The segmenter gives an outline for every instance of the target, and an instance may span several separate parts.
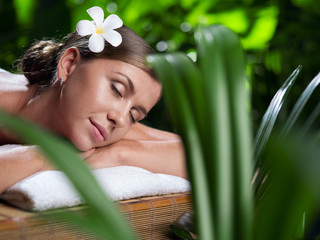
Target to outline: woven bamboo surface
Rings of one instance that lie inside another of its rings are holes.
[[[118,202],[120,209],[124,214],[129,224],[137,235],[139,239],[153,239],[157,240],[174,239],[173,235],[168,227],[174,220],[185,212],[192,210],[191,202],[189,193],[181,193],[177,194],[167,195],[139,198]],[[66,222],[60,222],[47,216],[42,218],[39,213],[29,212],[25,211],[9,206],[0,201],[0,240],[14,240],[19,239],[24,240],[67,239],[75,239],[94,240],[100,239],[88,233],[83,229],[74,226],[70,223]],[[86,207],[75,207],[70,209],[76,211],[80,211]]]

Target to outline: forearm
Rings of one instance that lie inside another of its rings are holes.
[[[186,169],[184,152],[181,140],[157,141],[143,141],[129,140],[119,142],[120,146],[119,147],[119,157],[120,165],[126,165],[140,167],[148,170],[155,173],[163,173],[177,176],[187,178],[187,173]]]
[[[0,194],[4,192],[8,188],[22,179],[31,175],[39,171],[43,170],[44,166],[44,161],[39,152],[35,147],[29,146],[19,146],[9,150],[5,150],[0,152]]]
[[[129,166],[134,166],[146,169],[155,173],[162,173],[179,176],[180,177],[187,178],[187,174],[185,162],[185,158],[183,145],[178,135],[148,127],[144,125],[137,123],[132,128],[126,136],[121,140],[110,145],[96,149],[92,155],[86,159],[87,163],[93,168],[101,168],[126,165]]]

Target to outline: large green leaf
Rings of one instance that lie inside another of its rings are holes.
[[[212,146],[205,151],[210,151],[214,154],[210,161],[216,165],[209,169],[216,171],[211,175],[216,175],[211,182],[217,186],[213,193],[217,201],[214,209],[218,212],[217,221],[222,226],[218,228],[222,232],[217,235],[217,239],[251,239],[251,234],[252,214],[253,210],[252,203],[252,195],[250,186],[252,166],[251,155],[251,136],[249,114],[246,106],[249,102],[248,93],[245,86],[246,78],[245,69],[244,54],[237,35],[227,28],[220,25],[214,25],[201,29],[196,34],[196,39],[197,43],[199,64],[204,76],[204,80],[206,85],[206,94],[208,98],[208,111],[211,115],[208,119],[212,128],[211,140]]]
[[[81,196],[89,207],[88,212],[91,217],[89,218],[84,218],[81,222],[86,225],[90,225],[90,222],[100,222],[99,228],[91,229],[108,239],[134,239],[133,235],[120,213],[115,207],[114,205],[101,189],[92,173],[84,162],[79,156],[79,153],[71,145],[64,142],[59,138],[45,130],[31,123],[0,111],[0,126],[5,128],[11,131],[22,139],[26,143],[39,146],[41,150],[49,160],[67,175]],[[77,216],[73,219],[79,218]]]
[[[208,140],[204,141],[203,150],[206,157],[206,162],[208,179],[207,180],[210,184],[210,195],[213,208],[212,216],[213,215],[216,227],[215,239],[232,239],[234,234],[233,215],[233,188],[232,155],[232,138],[229,106],[230,102],[228,91],[228,85],[226,73],[226,68],[221,47],[219,41],[214,36],[211,28],[203,28],[196,33],[195,37],[197,42],[198,54],[198,60],[201,71],[203,75],[203,79],[206,91],[202,94],[206,97],[207,119],[206,127],[207,131],[201,136]]]
[[[186,55],[179,53],[174,54],[156,55],[149,56],[147,60],[155,69],[156,73],[163,83],[164,92],[164,96],[174,123],[184,142],[187,159],[188,173],[192,184],[193,202],[196,214],[196,230],[201,239],[214,239],[214,232],[215,230],[211,213],[212,206],[210,201],[209,192],[210,182],[207,181],[207,171],[201,145],[201,141],[197,123],[205,120],[203,115],[204,111],[195,116],[193,111],[199,111],[192,108],[192,106],[204,106],[204,101],[203,94],[201,90],[201,76],[191,61]]]
[[[224,240],[237,238],[247,240],[251,238],[251,230],[253,206],[250,185],[252,171],[251,166],[251,134],[247,108],[248,100],[248,95],[245,88],[245,70],[244,57],[239,40],[235,34],[227,28],[217,25],[200,29],[196,34],[200,70],[183,54],[170,54],[149,56],[147,60],[155,69],[164,86],[164,95],[175,126],[183,138],[187,155],[188,169],[193,191],[198,233],[201,239],[219,239]]]

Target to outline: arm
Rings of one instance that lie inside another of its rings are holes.
[[[17,182],[37,172],[45,169],[45,163],[44,159],[39,152],[35,146],[19,146],[9,150],[4,150],[0,152],[0,194],[4,192],[8,188]]]
[[[151,128],[137,123],[123,139],[111,145],[97,149],[95,151],[87,160],[88,164],[95,168],[99,168],[124,165],[140,167],[155,173],[164,173],[174,175],[185,178],[187,178],[187,173],[185,163],[184,149],[183,148],[182,142],[178,136],[172,133],[167,132]]]

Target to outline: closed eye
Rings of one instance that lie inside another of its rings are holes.
[[[130,117],[133,124],[137,122],[138,120],[142,120],[141,117],[141,116],[138,110],[134,107],[133,108],[132,107],[130,111],[129,114],[130,112]]]
[[[111,88],[113,92],[114,91],[118,96],[122,97],[122,95],[118,89],[116,88],[114,84],[111,84]]]
[[[130,115],[131,121],[134,125],[137,121],[133,116],[132,112],[130,110]]]

